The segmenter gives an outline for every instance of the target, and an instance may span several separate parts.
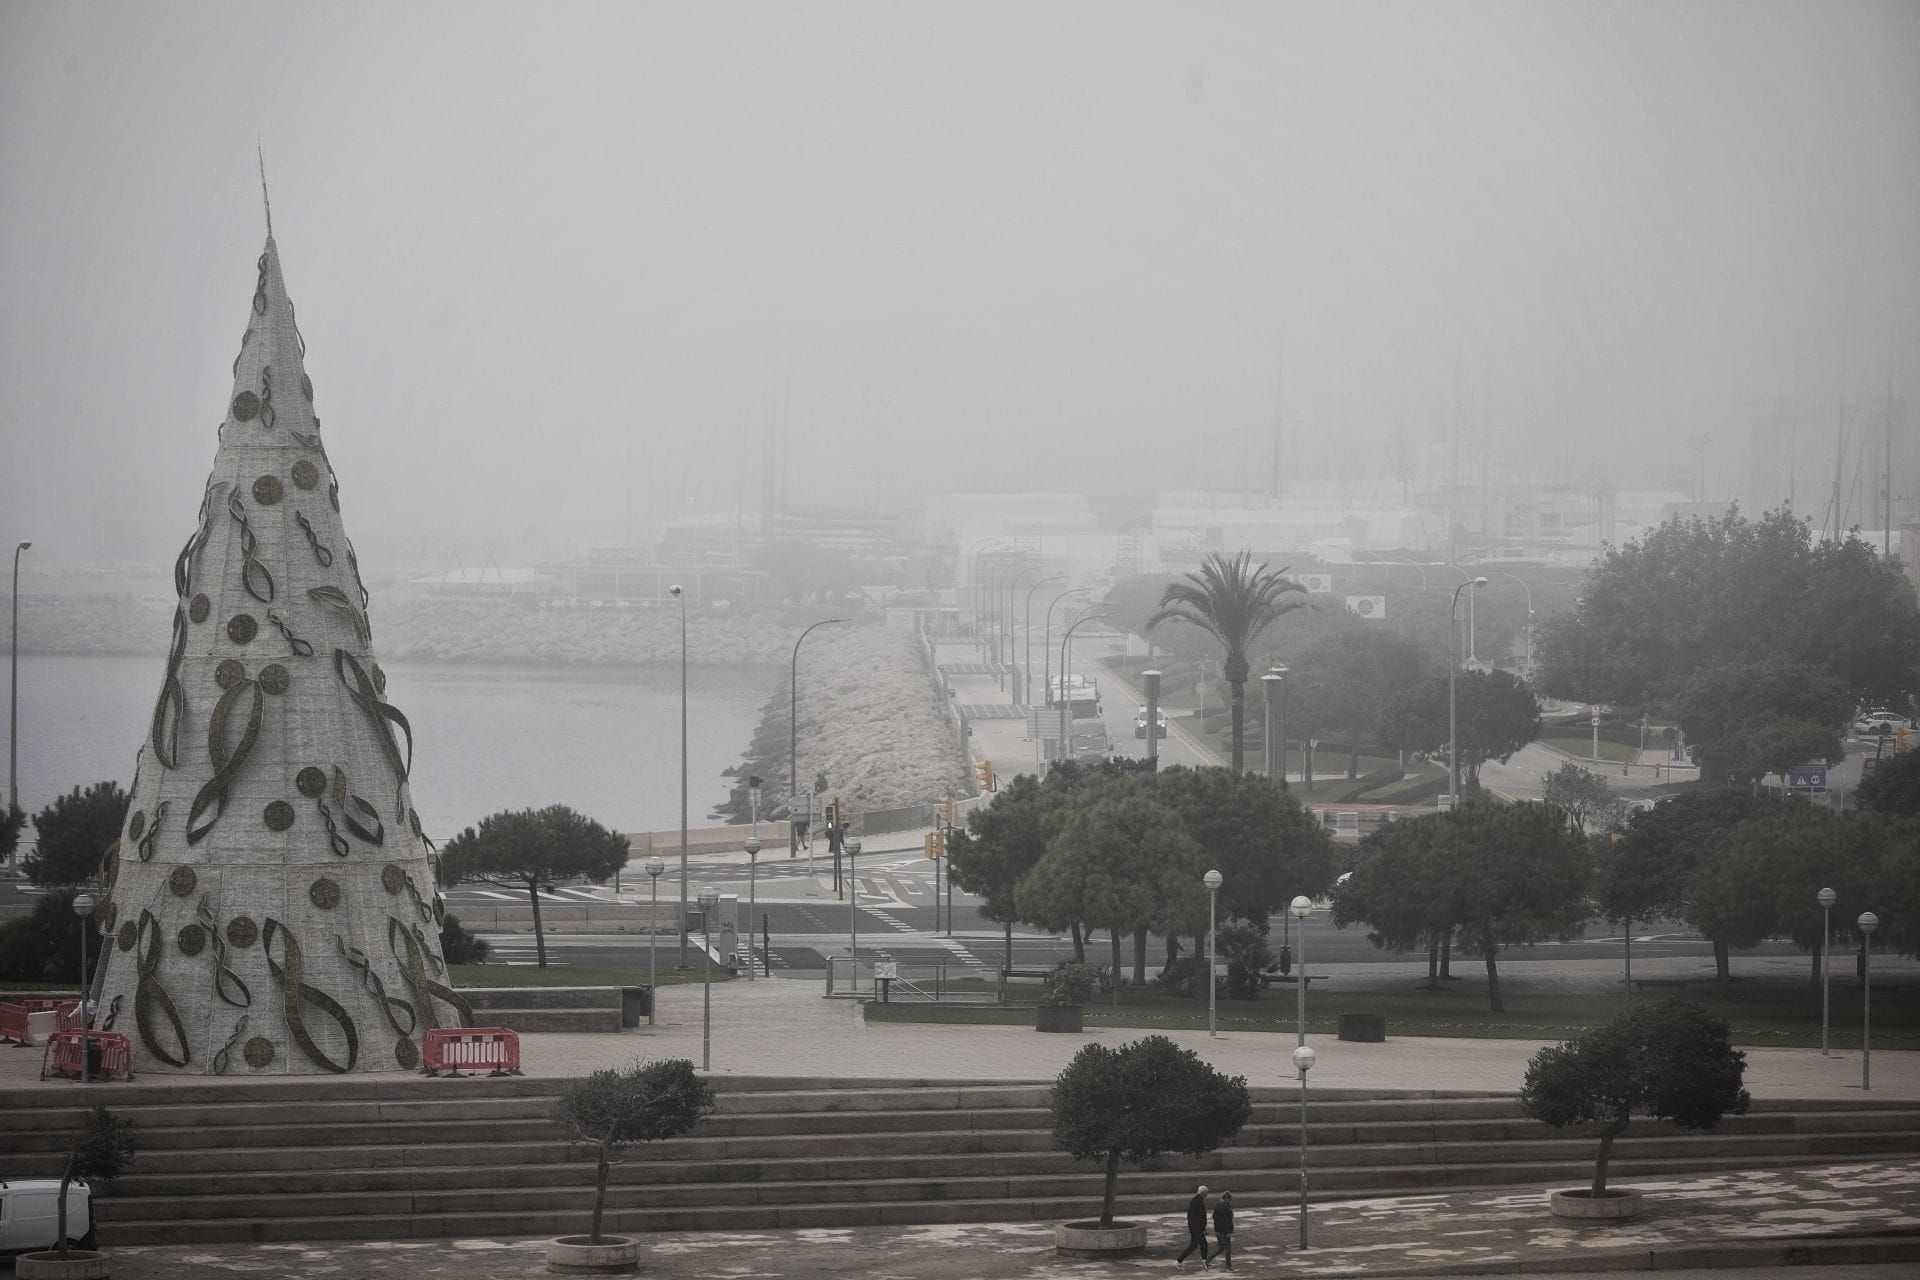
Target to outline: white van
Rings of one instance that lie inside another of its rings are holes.
[[[56,1247],[57,1218],[60,1182],[53,1180],[0,1180],[0,1256],[46,1250]],[[67,1196],[67,1232],[69,1240],[80,1248],[93,1249],[97,1240],[90,1210],[90,1190],[84,1182],[76,1181],[69,1185]]]

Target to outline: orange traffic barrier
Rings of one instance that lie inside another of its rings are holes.
[[[96,1078],[132,1079],[130,1045],[127,1036],[121,1033],[93,1031],[60,1031],[50,1037],[43,1057],[42,1080],[51,1074],[77,1079],[81,1077],[83,1058],[88,1042],[98,1047],[101,1056]]]

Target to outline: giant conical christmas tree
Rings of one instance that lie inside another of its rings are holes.
[[[126,828],[108,863],[94,1026],[129,1032],[138,1071],[227,1074],[373,1071],[415,1067],[426,1028],[470,1024],[470,1012],[448,983],[439,943],[433,856],[409,797],[412,726],[385,698],[385,677],[373,654],[367,595],[340,513],[340,487],[324,448],[299,333],[270,228],[233,373],[233,389],[196,526],[174,566],[178,601],[165,673],[138,761]]]

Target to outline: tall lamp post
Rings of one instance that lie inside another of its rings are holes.
[[[1055,574],[1038,580],[1028,589],[1023,616],[1024,643],[1023,660],[1015,701],[1031,706],[1031,609],[1034,594],[1040,587],[1065,580],[1064,575]]]
[[[703,950],[706,957],[703,991],[703,1032],[702,1071],[711,1070],[711,1015],[712,951],[710,943],[710,931],[711,917],[719,900],[719,893],[715,887],[708,885],[701,888],[698,894],[698,901],[702,911]]]
[[[669,593],[680,602],[680,813],[679,956],[677,970],[688,969],[687,952],[688,941],[687,922],[689,862],[688,847],[688,765],[687,624],[686,601],[682,586],[676,584],[669,586]]]
[[[1862,1091],[1870,1090],[1870,947],[1871,937],[1879,923],[1878,917],[1870,911],[1861,914],[1855,923],[1863,935],[1862,952],[1863,1009],[1862,1054]]]
[[[10,806],[18,805],[17,760],[18,657],[19,579],[20,554],[32,546],[31,541],[21,541],[14,552],[11,602],[12,612],[12,628],[10,652],[11,664],[8,801]]]
[[[754,950],[754,933],[757,917],[756,885],[757,873],[757,856],[763,846],[757,837],[750,836],[742,845],[750,860],[750,894],[748,942],[748,974],[750,982],[755,979]]]
[[[1017,652],[1015,618],[1017,597],[1022,578],[1033,572],[1045,573],[1045,564],[1023,565],[1010,575],[1005,585],[1007,593],[1005,627],[1007,639],[1007,663],[1015,672],[1011,690],[1015,703],[1019,702],[1019,683],[1018,668],[1013,656]]]
[[[1218,892],[1223,882],[1223,877],[1217,869],[1211,869],[1202,877],[1209,894],[1209,918],[1210,924],[1206,979],[1208,992],[1209,1018],[1208,1030],[1210,1039],[1217,1037],[1216,1018],[1216,987],[1215,974],[1217,966],[1217,902]]]
[[[656,855],[650,857],[643,866],[651,881],[649,932],[649,988],[648,1019],[649,1027],[656,1024],[655,1010],[657,1003],[657,972],[656,968],[658,880],[667,868],[664,860]]]
[[[1829,997],[1830,971],[1829,956],[1831,941],[1830,910],[1837,901],[1837,895],[1831,887],[1824,887],[1816,894],[1816,899],[1822,910],[1823,922],[1820,957],[1822,996],[1822,1056],[1830,1056],[1829,1025]]]
[[[81,983],[80,988],[80,1025],[82,1034],[81,1053],[81,1080],[83,1084],[89,1083],[90,1067],[90,1046],[85,1033],[91,1028],[88,1004],[89,995],[87,937],[90,919],[95,909],[95,901],[92,895],[83,891],[74,898],[72,908],[81,921],[80,936]]]
[[[1284,730],[1284,714],[1285,678],[1289,669],[1276,663],[1261,679],[1264,694],[1266,740],[1263,745],[1267,766],[1268,780],[1284,787],[1286,783],[1286,752]]]
[[[1455,589],[1450,606],[1450,658],[1448,675],[1449,731],[1449,809],[1457,809],[1459,801],[1459,770],[1457,756],[1457,675],[1459,667],[1457,609],[1461,593],[1469,588],[1483,588],[1489,580],[1483,576],[1461,584]]]
[[[1300,1088],[1300,1122],[1299,1145],[1300,1190],[1299,1197],[1299,1248],[1308,1248],[1308,1168],[1307,1079],[1308,1072],[1315,1064],[1318,1056],[1311,1047],[1302,1044],[1292,1052],[1292,1061],[1299,1074]]]
[[[1057,595],[1047,608],[1043,637],[1043,682],[1045,686],[1043,705],[1051,706],[1052,696],[1052,686],[1051,671],[1052,666],[1051,621],[1053,609],[1069,596],[1086,593],[1087,588],[1072,588]]]
[[[857,857],[863,845],[859,837],[851,837],[844,840],[843,845],[848,861],[848,879],[850,915],[850,950],[853,957],[853,982],[857,988],[858,966],[857,927],[858,891],[855,875]]]
[[[804,629],[794,644],[790,667],[790,797],[799,798],[797,758],[797,661],[801,645],[811,632],[821,626],[849,622],[848,618],[831,618],[814,623]],[[798,827],[789,813],[790,858],[797,856],[798,846]],[[811,803],[807,812],[811,815]]]
[[[1078,619],[1065,630],[1060,649],[1061,657],[1060,666],[1061,670],[1060,731],[1059,749],[1064,758],[1071,759],[1073,754],[1070,727],[1072,700],[1069,682],[1069,660],[1070,642],[1073,632],[1086,623],[1105,619],[1108,615],[1101,613],[1090,613]]]
[[[1298,1048],[1305,1048],[1305,1015],[1307,987],[1308,983],[1305,950],[1305,920],[1312,914],[1313,902],[1305,895],[1298,895],[1291,900],[1290,912],[1299,922],[1300,937],[1297,1006]]]

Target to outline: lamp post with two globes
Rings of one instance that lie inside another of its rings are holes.
[[[1217,901],[1218,893],[1224,878],[1218,870],[1210,870],[1202,877],[1209,894],[1209,936],[1205,978],[1208,992],[1209,1017],[1208,1030],[1210,1038],[1217,1037],[1216,1018],[1217,918]]]
[[[751,982],[755,979],[754,949],[754,931],[757,914],[756,884],[757,876],[757,856],[763,846],[757,837],[751,836],[742,845],[750,860],[750,889],[749,924],[747,944],[748,975]]]
[[[1820,954],[1822,1021],[1822,1056],[1830,1056],[1829,1021],[1829,999],[1830,969],[1829,958],[1831,939],[1830,912],[1837,899],[1837,895],[1831,887],[1822,887],[1815,897],[1822,910],[1823,923]]]
[[[1308,1125],[1307,1074],[1318,1058],[1312,1047],[1302,1044],[1295,1049],[1291,1056],[1299,1077],[1300,1087],[1299,1158],[1300,1180],[1299,1205],[1299,1248],[1308,1248]]]
[[[1862,948],[1863,1013],[1862,1052],[1862,1091],[1870,1090],[1870,950],[1871,936],[1878,927],[1879,919],[1872,911],[1861,913],[1855,923],[1863,935]]]
[[[79,1018],[81,1034],[81,1083],[90,1083],[90,1046],[86,1033],[90,1030],[87,932],[96,904],[91,894],[83,891],[74,898],[72,907],[81,922],[80,937],[81,976]]]
[[[711,1070],[711,993],[713,977],[710,937],[711,916],[717,905],[720,895],[715,887],[709,885],[701,888],[698,894],[698,900],[702,913],[703,950],[706,956],[705,977],[703,984],[703,1020],[702,1071]]]

